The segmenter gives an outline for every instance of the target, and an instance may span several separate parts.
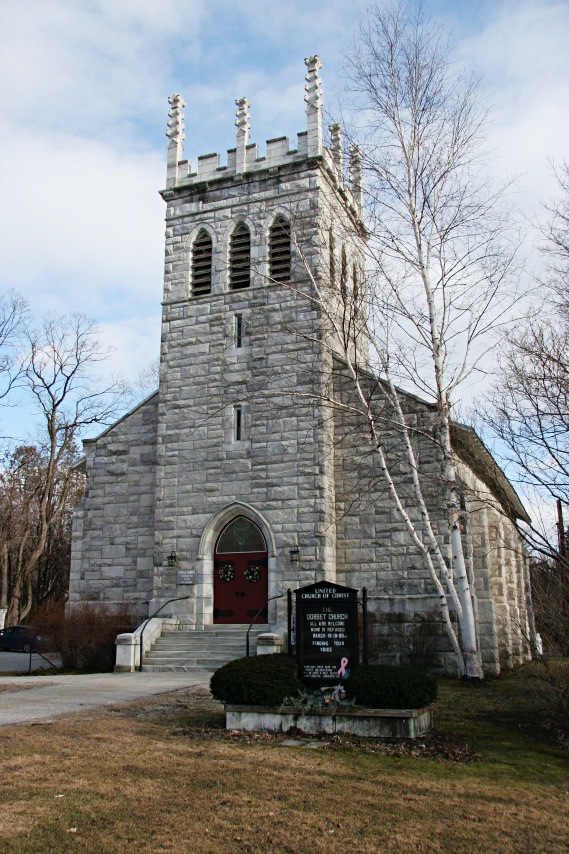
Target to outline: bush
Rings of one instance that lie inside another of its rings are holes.
[[[116,635],[123,632],[133,631],[139,621],[138,617],[126,605],[114,610],[105,605],[83,603],[67,613],[55,610],[38,615],[34,622],[40,632],[50,638],[53,650],[60,654],[63,670],[80,670],[86,672],[112,672],[115,664],[115,643]]]
[[[212,695],[218,700],[232,704],[279,706],[285,697],[293,695],[303,688],[297,674],[297,664],[295,658],[288,655],[279,653],[242,658],[228,663],[213,674],[210,685]]]
[[[532,599],[535,617],[536,629],[540,634],[546,654],[557,656],[569,656],[569,567],[566,560],[535,562],[531,567],[531,579]]]
[[[406,709],[421,708],[433,702],[437,696],[437,683],[435,678],[427,673],[406,668],[383,665],[363,665],[357,668],[346,683],[348,693],[354,698],[358,705],[387,709]]]

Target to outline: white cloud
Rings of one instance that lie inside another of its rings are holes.
[[[146,314],[138,313],[129,318],[121,320],[107,322],[100,325],[102,342],[112,349],[108,367],[110,372],[124,377],[130,382],[135,381],[141,372],[145,369],[159,357],[160,337],[160,307],[158,303],[153,311]]]
[[[224,154],[234,143],[234,98],[245,95],[251,101],[252,139],[262,150],[266,138],[288,134],[294,146],[296,132],[304,130],[304,56],[318,52],[323,62],[324,103],[332,112],[341,61],[358,17],[364,14],[369,0],[314,0],[310,4],[297,0],[81,0],[0,0],[0,185],[3,191],[0,213],[0,288],[19,287],[38,311],[81,311],[101,321],[105,338],[119,347],[111,363],[133,379],[157,351],[163,262],[163,203],[156,192],[164,185],[166,96],[176,90],[186,97],[186,154],[192,158],[212,150]],[[569,131],[567,112],[569,69],[566,47],[569,31],[569,5],[558,0],[448,3],[427,0],[427,7],[452,16],[459,25],[457,53],[466,65],[478,67],[484,74],[496,115],[488,142],[497,152],[497,168],[522,174],[520,203],[529,214],[554,190],[546,165],[547,155],[564,159]]]
[[[1,276],[6,286],[18,288],[42,310],[72,308],[90,313],[105,312],[121,303],[160,298],[162,271],[162,235],[163,203],[156,190],[164,181],[164,165],[159,155],[139,153],[132,149],[116,150],[105,144],[63,135],[45,134],[41,141],[25,138],[16,141],[10,133],[5,133],[0,144],[0,184],[11,205],[3,207],[0,229]]]
[[[2,49],[0,53],[0,108],[3,115],[10,117],[22,127],[62,129],[69,133],[88,132],[92,139],[107,132],[107,122],[132,121],[138,108],[144,116],[162,95],[176,58],[177,42],[183,38],[185,52],[199,52],[200,23],[204,6],[201,0],[121,0],[78,3],[74,0],[28,0],[21,2],[7,0],[2,21]]]
[[[569,55],[566,48],[569,35],[569,5],[565,3],[528,0],[514,4],[509,1],[489,7],[489,15],[478,32],[461,41],[458,51],[467,64],[481,69],[493,108],[494,124],[490,131],[489,146],[496,150],[499,166],[513,174],[520,175],[519,186],[521,193],[518,204],[530,215],[540,202],[555,190],[547,162],[549,157],[561,159],[567,156],[567,140],[569,136]]]

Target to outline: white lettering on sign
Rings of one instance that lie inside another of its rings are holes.
[[[305,592],[301,593],[301,599],[303,600],[328,598],[337,599],[350,599],[350,592],[338,590],[331,588],[323,588],[313,592]]]
[[[305,663],[303,670],[304,678],[311,679],[337,679],[337,667],[331,664],[313,664]]]
[[[345,647],[349,642],[347,625],[350,615],[344,612],[335,612],[331,609],[324,608],[321,612],[306,612],[305,646],[316,648],[321,653],[331,653],[337,648]]]

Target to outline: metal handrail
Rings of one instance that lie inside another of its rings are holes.
[[[150,621],[158,615],[163,608],[175,601],[180,601],[192,598],[191,594],[181,597],[176,597],[168,600],[158,609],[146,619],[142,627],[140,634],[139,659],[138,671],[142,673],[143,659],[143,639],[144,631]]]
[[[3,650],[7,653],[22,654],[29,656],[28,663],[28,673],[32,673],[32,655],[38,655],[50,664],[53,669],[58,669],[57,665],[56,665],[41,652],[37,650],[32,649],[28,651],[23,650]]]
[[[258,610],[250,624],[247,631],[246,636],[246,657],[249,657],[250,651],[250,632],[252,628],[255,621],[260,614],[267,606],[269,602],[279,598],[283,598],[285,594],[283,593],[272,597],[269,597],[264,605]]]

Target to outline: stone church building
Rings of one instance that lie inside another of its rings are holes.
[[[330,146],[324,146],[319,59],[306,59],[307,128],[292,149],[286,137],[268,140],[264,155],[249,141],[248,101],[237,100],[236,143],[223,166],[217,153],[199,157],[196,172],[183,157],[183,100],[177,94],[169,99],[168,142],[165,261],[159,389],[98,437],[85,441],[86,491],[75,513],[69,607],[87,601],[116,606],[127,603],[145,617],[159,609],[184,631],[203,633],[213,626],[240,626],[244,632],[253,619],[284,639],[287,626],[286,591],[324,579],[368,592],[371,657],[404,663],[427,653],[445,670],[456,669],[435,610],[437,599],[429,575],[374,467],[369,435],[349,404],[353,392],[344,362],[335,350],[319,303],[310,299],[310,279],[328,278],[331,291],[347,270],[354,289],[364,255],[362,168],[358,148],[352,145],[345,165],[341,129],[332,125]],[[456,424],[453,437],[463,489],[464,540],[485,673],[496,673],[527,659],[532,624],[528,562],[514,521],[528,519],[517,495],[473,430]],[[430,443],[418,451],[431,512],[444,541],[444,504],[441,461]],[[403,396],[406,412],[420,425],[428,425],[433,409],[413,395]],[[366,383],[380,395],[381,385],[370,371]],[[396,467],[403,486],[408,473],[402,465]],[[389,453],[397,455],[398,440],[393,434]]]

